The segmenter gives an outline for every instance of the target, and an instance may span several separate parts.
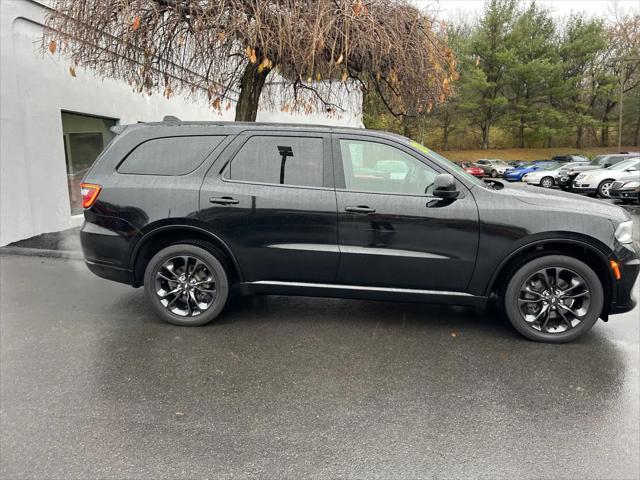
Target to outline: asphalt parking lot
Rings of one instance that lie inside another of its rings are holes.
[[[286,297],[257,297],[236,302],[218,323],[200,328],[177,328],[152,317],[142,291],[96,278],[79,261],[1,255],[1,478],[375,477],[379,478],[470,477],[503,478],[637,478],[640,471],[639,368],[639,310],[612,318],[608,324],[601,322],[582,340],[568,345],[535,344],[520,337],[503,321],[469,309],[410,304]]]

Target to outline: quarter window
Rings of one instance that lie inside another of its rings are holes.
[[[118,167],[118,172],[126,174],[140,174],[166,176],[175,176],[188,174],[201,165],[209,154],[222,142],[225,136],[184,136],[153,139],[142,143],[132,151]]]
[[[310,137],[262,136],[252,136],[242,147],[224,171],[224,178],[237,181],[302,186],[319,187],[323,186],[323,139]]]
[[[431,193],[437,172],[432,169],[419,160],[399,149],[388,145],[375,142],[350,140],[340,139],[341,155],[346,189],[350,190],[383,193],[395,193],[415,195],[422,195]]]

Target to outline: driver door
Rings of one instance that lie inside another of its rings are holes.
[[[333,134],[334,166],[338,213],[338,239],[340,254],[337,283],[341,284],[398,288],[465,291],[474,268],[478,239],[478,214],[474,199],[468,190],[460,184],[461,196],[453,202],[437,199],[431,195],[436,174],[445,172],[440,167],[427,161],[404,145],[376,137]]]

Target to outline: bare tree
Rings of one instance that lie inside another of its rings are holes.
[[[47,16],[43,44],[49,51],[68,57],[75,66],[89,67],[105,78],[123,79],[142,92],[163,91],[167,96],[180,92],[205,91],[214,109],[228,108],[236,101],[236,120],[254,121],[265,84],[273,79],[288,88],[278,88],[280,109],[309,112],[319,108],[340,109],[340,105],[331,103],[336,89],[345,89],[354,84],[375,90],[393,115],[410,115],[428,110],[448,97],[451,83],[457,76],[454,58],[438,22],[405,0],[53,0],[51,13]]]

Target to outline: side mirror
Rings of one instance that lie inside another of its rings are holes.
[[[456,199],[460,195],[460,191],[458,190],[456,182],[453,176],[449,174],[438,174],[435,179],[434,184],[433,196],[438,197],[443,199],[452,200]]]

